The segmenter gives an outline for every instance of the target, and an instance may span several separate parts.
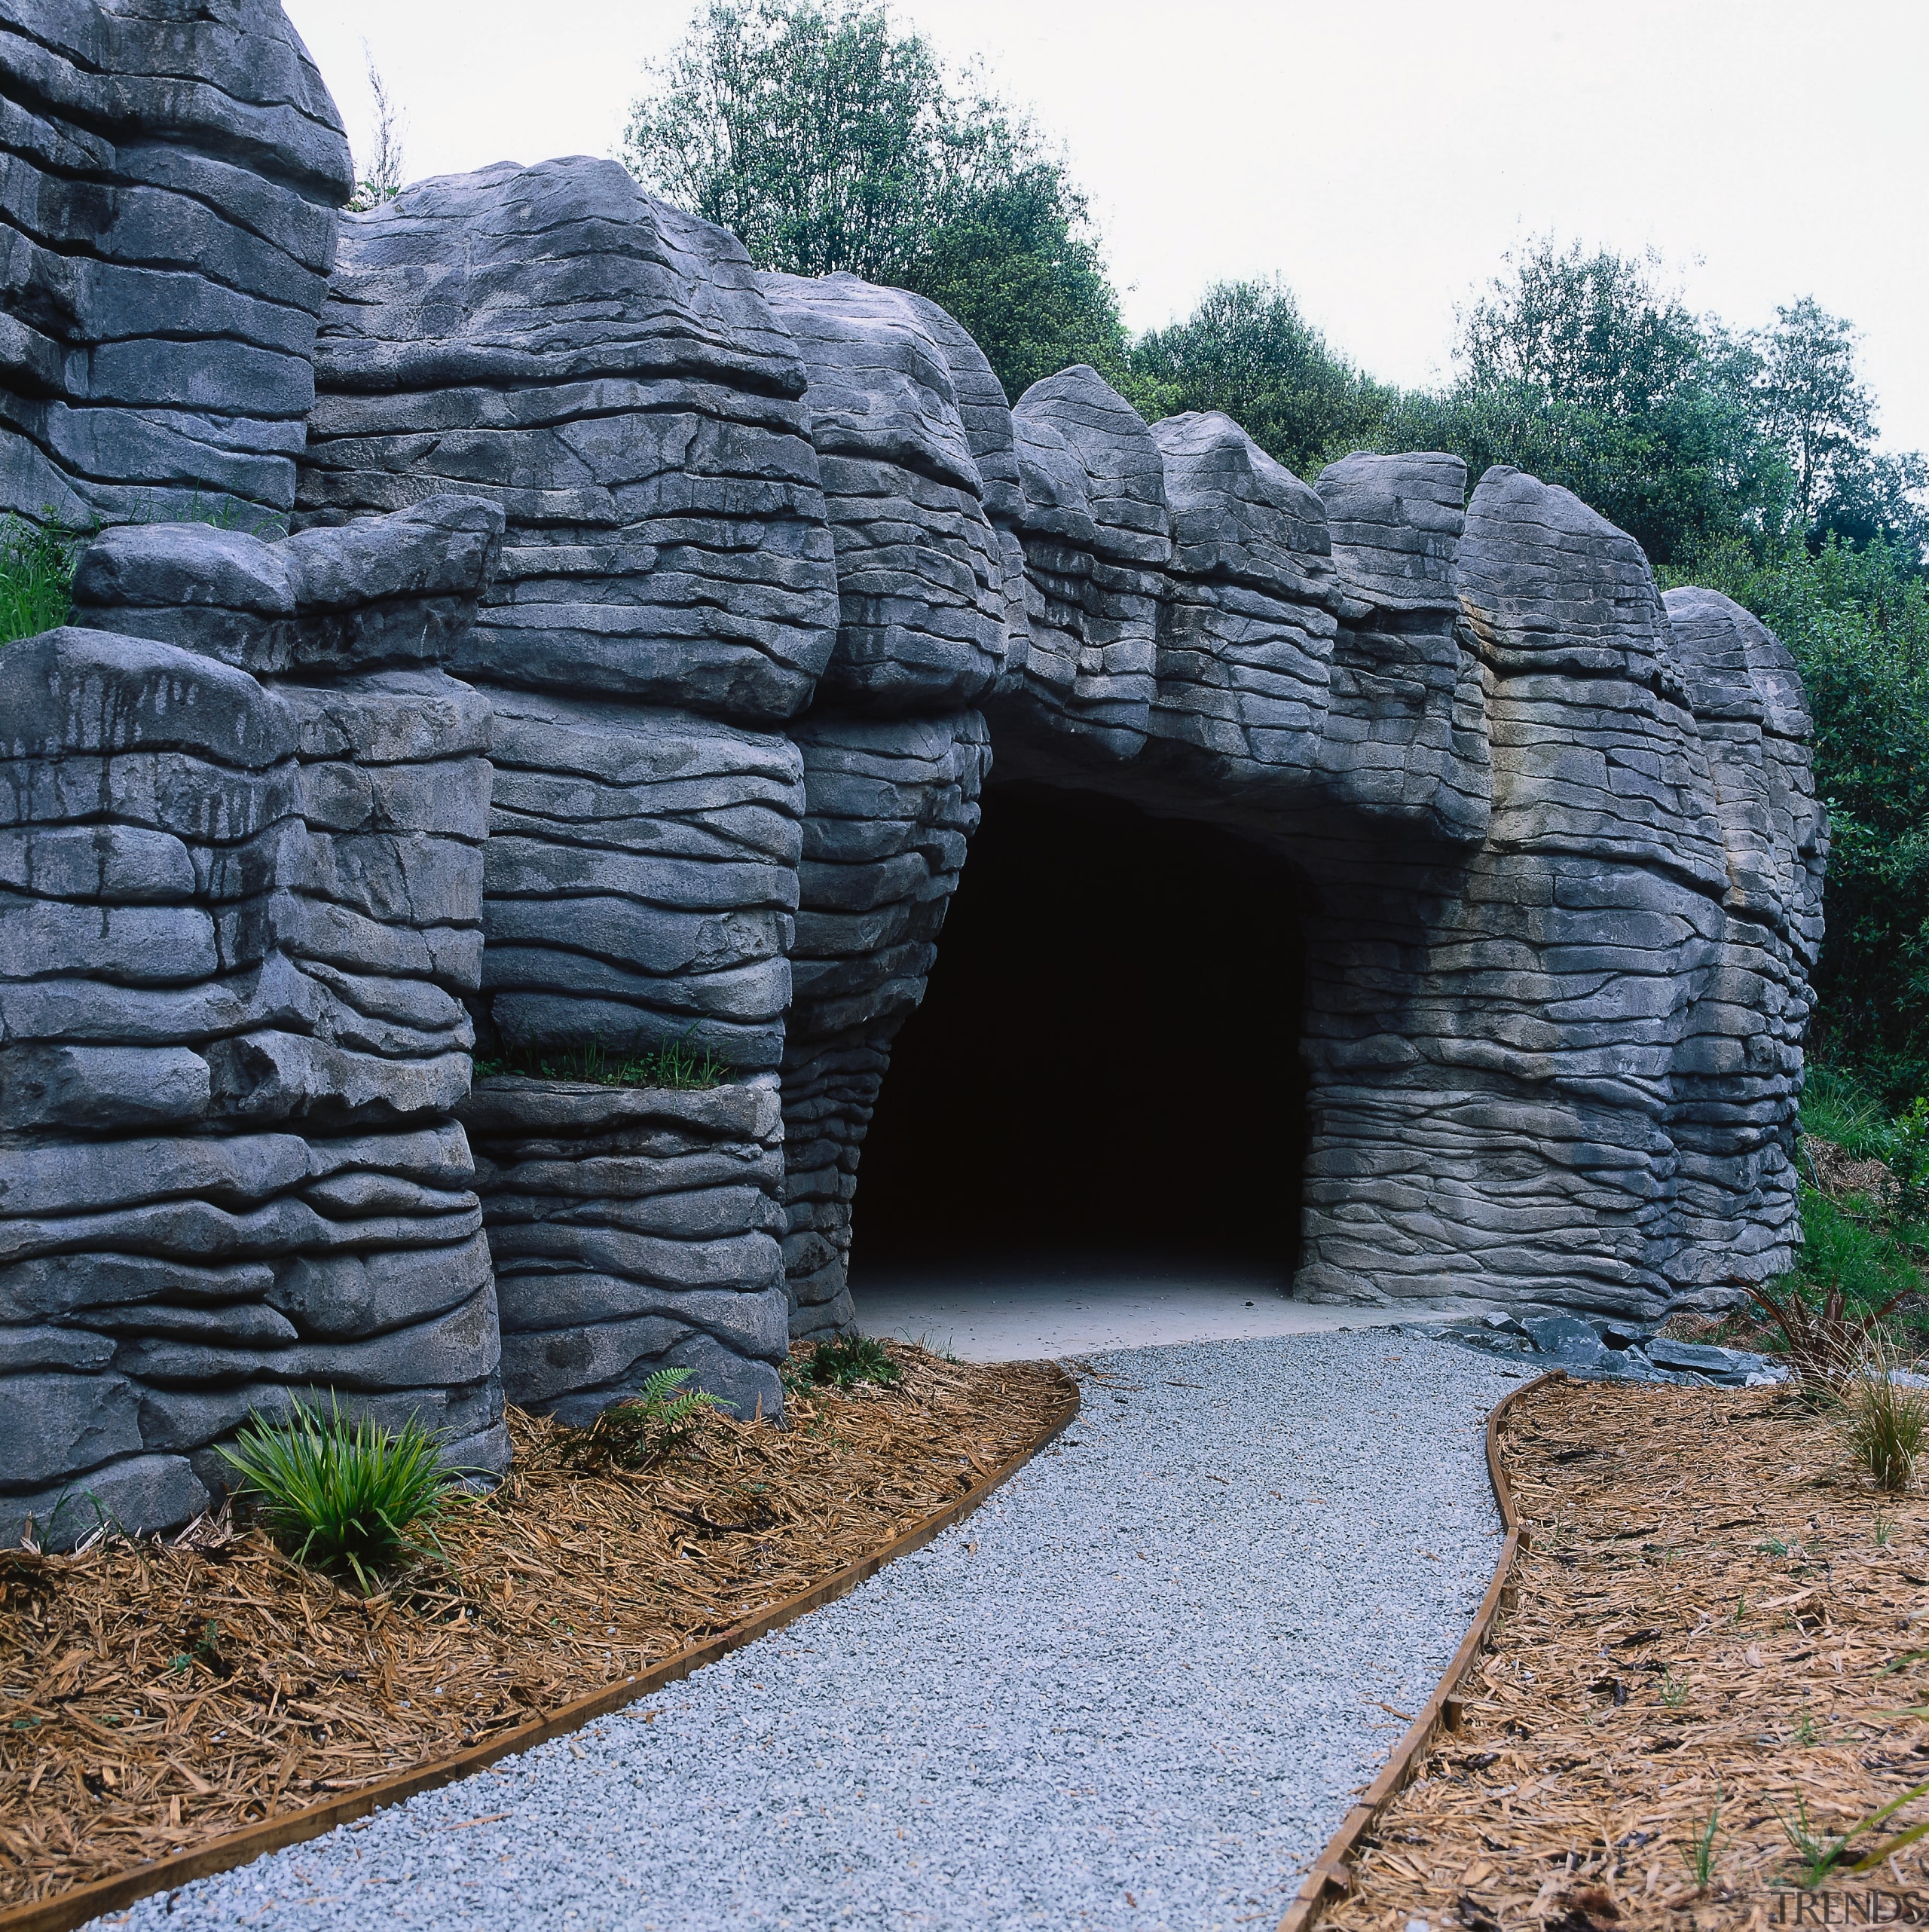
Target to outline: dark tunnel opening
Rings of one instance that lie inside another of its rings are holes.
[[[1305,1141],[1304,1078],[1298,1051],[1304,977],[1297,878],[1279,858],[1218,828],[1149,815],[1097,796],[1014,784],[992,787],[943,933],[925,1002],[900,1034],[860,1162],[853,1222],[853,1289],[873,1272],[1023,1257],[1116,1257],[1260,1267],[1285,1286],[1296,1260]]]

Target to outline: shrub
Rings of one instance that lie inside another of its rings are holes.
[[[619,1466],[634,1469],[645,1467],[681,1444],[699,1428],[708,1414],[729,1405],[707,1392],[681,1388],[694,1371],[686,1366],[659,1370],[648,1377],[639,1393],[606,1408],[580,1439],[575,1459],[592,1467]]]
[[[812,1383],[848,1388],[867,1382],[891,1387],[902,1382],[902,1369],[891,1357],[884,1344],[873,1337],[842,1336],[817,1342],[805,1360],[805,1374]]]
[[[1882,1353],[1879,1324],[1910,1291],[1904,1289],[1876,1306],[1852,1307],[1839,1281],[1832,1282],[1819,1302],[1811,1302],[1793,1284],[1781,1295],[1762,1285],[1752,1289],[1751,1298],[1758,1308],[1781,1334],[1799,1390],[1809,1396],[1833,1395],[1842,1383],[1859,1373],[1873,1355]]]
[[[426,1430],[411,1417],[398,1432],[385,1429],[366,1415],[353,1423],[342,1415],[338,1399],[327,1420],[295,1401],[289,1420],[278,1425],[252,1418],[233,1447],[219,1452],[260,1499],[259,1517],[292,1560],[326,1572],[349,1572],[366,1594],[381,1573],[405,1561],[441,1553],[430,1526],[452,1506],[448,1487],[454,1475],[442,1462],[439,1433]]]

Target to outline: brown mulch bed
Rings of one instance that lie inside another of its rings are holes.
[[[1894,1855],[1874,1874],[1830,1876],[1824,1891],[1855,1897],[1811,1898],[1787,1826],[1830,1842],[1929,1775],[1929,1499],[1916,1492],[1886,1497],[1845,1463],[1828,1422],[1761,1392],[1576,1385],[1539,1390],[1514,1411],[1503,1454],[1530,1545],[1518,1566],[1518,1603],[1464,1683],[1465,1726],[1440,1741],[1378,1822],[1356,1864],[1354,1888],[1322,1918],[1325,1927],[1394,1932],[1422,1918],[1434,1928],[1547,1927],[1547,1932],[1614,1932],[1646,1925],[1700,1928],[1861,1920],[1872,1888],[1912,1893],[1929,1913],[1928,1839]],[[1859,1836],[1850,1857],[1929,1814],[1928,1796],[1906,1803],[1885,1828]],[[1697,1885],[1691,1847],[1718,1806],[1710,1885]],[[1894,1897],[1876,1902],[1879,1917],[1902,1909]]]
[[[367,1600],[287,1561],[262,1534],[214,1518],[168,1542],[110,1540],[69,1557],[0,1553],[0,1906],[39,1899],[478,1744],[816,1585],[946,1506],[1040,1435],[1068,1399],[1066,1378],[1047,1364],[964,1365],[894,1344],[903,1384],[793,1395],[785,1429],[710,1419],[687,1447],[641,1473],[589,1474],[569,1459],[575,1433],[512,1409],[514,1469],[494,1495],[465,1499],[438,1531],[448,1566],[423,1565]]]

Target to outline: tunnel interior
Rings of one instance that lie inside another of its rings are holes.
[[[1263,1267],[1285,1287],[1295,1262],[1305,1141],[1304,1074],[1298,1051],[1304,978],[1298,880],[1279,858],[1217,827],[1157,817],[1094,795],[1017,783],[991,787],[943,931],[925,1001],[900,1032],[860,1161],[853,1223],[853,1290],[878,1271],[1051,1256],[1117,1257]]]

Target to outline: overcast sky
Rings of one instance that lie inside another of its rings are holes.
[[[1129,324],[1140,329],[1182,315],[1215,278],[1279,274],[1335,345],[1380,378],[1417,384],[1444,371],[1455,310],[1518,240],[1539,234],[1661,252],[1690,304],[1744,327],[1769,320],[1776,304],[1808,293],[1858,325],[1888,447],[1929,448],[1929,8],[1922,0],[1186,0],[1171,5],[1083,0],[904,0],[894,11],[955,59],[983,55],[998,90],[1063,141],[1100,224]],[[370,124],[364,41],[404,112],[410,177],[570,153],[613,155],[645,62],[671,47],[690,19],[689,0],[284,0],[333,90],[359,155]]]

